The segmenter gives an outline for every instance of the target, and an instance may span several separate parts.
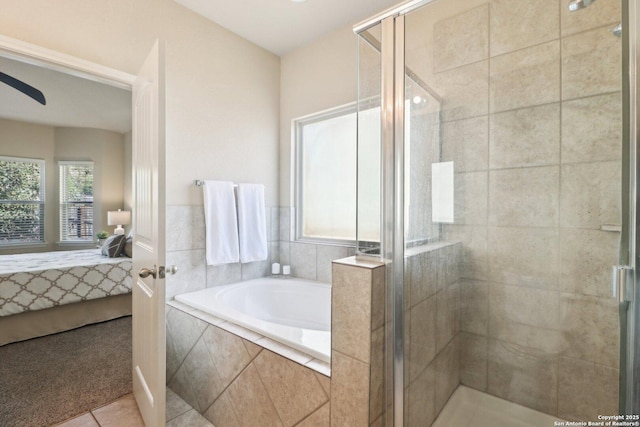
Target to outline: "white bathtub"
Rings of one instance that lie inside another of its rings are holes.
[[[330,362],[331,298],[331,285],[324,283],[294,278],[283,279],[271,278],[260,278],[230,285],[220,286],[176,296],[177,301],[239,325],[301,351],[325,362]]]

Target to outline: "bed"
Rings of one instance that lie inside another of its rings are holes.
[[[112,258],[101,256],[99,248],[90,250],[49,252],[0,256],[0,345],[62,331],[131,314],[131,259],[126,257]]]

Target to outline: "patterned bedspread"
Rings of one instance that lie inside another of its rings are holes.
[[[43,309],[65,304],[131,292],[131,274],[132,264],[130,258],[110,258],[102,256],[99,249],[64,251],[0,256],[0,316],[6,316],[26,311]]]

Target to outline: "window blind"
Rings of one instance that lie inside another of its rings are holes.
[[[59,162],[60,180],[60,240],[64,242],[79,241],[93,241],[93,162]]]

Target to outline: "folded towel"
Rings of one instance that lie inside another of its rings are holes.
[[[208,265],[216,265],[239,262],[238,226],[233,182],[205,181],[203,188],[204,194],[205,225],[206,235],[206,257]]]
[[[239,184],[237,192],[238,200],[238,218],[240,250],[240,262],[245,263],[266,260],[268,256],[266,218],[265,210],[264,185],[260,184]]]

